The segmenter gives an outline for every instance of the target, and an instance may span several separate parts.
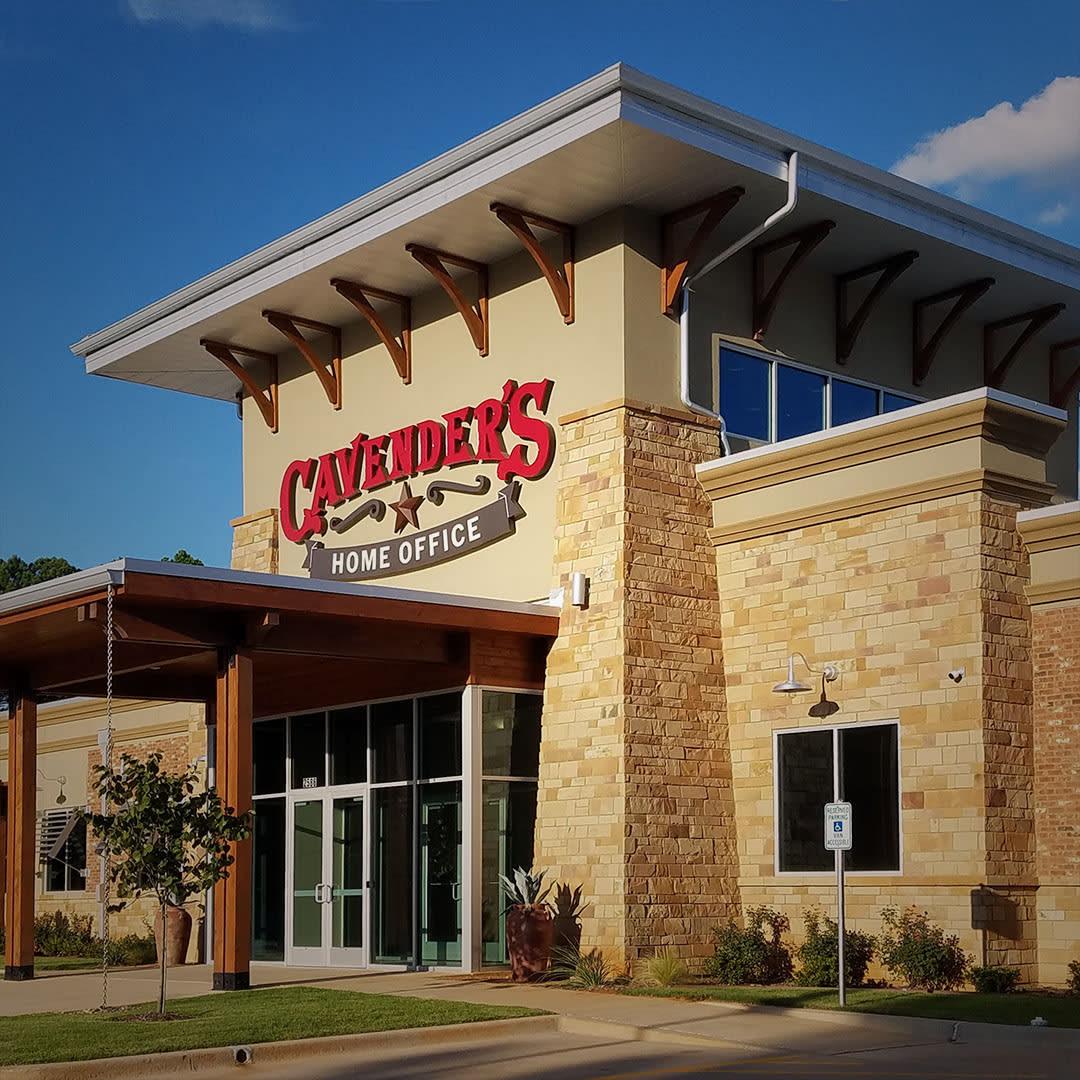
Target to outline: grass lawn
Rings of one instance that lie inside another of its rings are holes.
[[[847,993],[847,1011],[979,1022],[1026,1025],[1036,1016],[1042,1016],[1054,1027],[1080,1028],[1080,997],[1029,993],[1003,994],[949,993],[923,993],[899,990],[849,989]],[[803,1008],[840,1009],[837,990],[792,986],[752,987],[686,986],[666,988],[628,988],[625,993],[638,995],[738,1002],[749,1004]]]
[[[310,987],[287,987],[209,995],[168,1001],[169,1013],[184,1013],[188,1019],[159,1022],[118,1021],[114,1017],[156,1010],[155,1004],[109,1013],[52,1013],[0,1018],[0,1065],[86,1060],[98,1058],[408,1028],[435,1026],[539,1015],[537,1010],[385,995],[374,995]]]

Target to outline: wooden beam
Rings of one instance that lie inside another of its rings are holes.
[[[318,378],[329,401],[335,410],[340,410],[342,403],[342,344],[340,328],[298,316],[264,308],[261,315],[296,348]],[[300,327],[326,335],[330,340],[330,363],[329,369],[309,341],[301,334]]]
[[[946,338],[964,313],[995,284],[994,278],[981,278],[914,301],[913,307],[913,356],[912,379],[913,385],[918,386],[925,380],[936,356]],[[924,323],[926,310],[949,300],[954,302],[934,332],[924,343]]]
[[[1026,344],[1065,309],[1064,303],[1057,303],[1001,319],[984,325],[984,385],[996,388],[1000,386],[1006,374]],[[993,348],[995,337],[1000,331],[1023,323],[1027,323],[996,365],[993,360]]]
[[[735,186],[664,216],[661,221],[662,237],[661,292],[662,311],[666,314],[674,314],[676,302],[690,263],[697,257],[702,247],[723,219],[746,193],[744,188]],[[692,236],[680,247],[676,246],[674,234],[678,224],[703,214]]]
[[[411,383],[412,358],[411,347],[411,299],[407,297],[341,278],[332,278],[330,284],[364,316],[386,348],[403,383],[407,385]],[[393,333],[383,318],[372,305],[370,298],[382,300],[398,305],[401,313],[400,341]]]
[[[487,356],[489,350],[488,283],[488,269],[485,264],[415,243],[406,243],[405,250],[429,272],[442,287],[462,316],[480,356]],[[460,286],[450,273],[446,264],[457,266],[467,270],[476,276],[477,301],[475,306],[465,295]]]
[[[8,800],[6,878],[4,894],[5,907],[5,980],[20,982],[34,977],[34,925],[36,788],[37,726],[37,709],[35,699],[29,694],[21,691],[14,694],[9,703],[8,744]]]
[[[779,238],[753,247],[752,322],[754,341],[761,341],[767,332],[781,295],[791,276],[835,227],[835,222],[824,220],[804,227]],[[765,288],[765,259],[770,255],[788,248],[793,249],[768,289]]]
[[[178,668],[174,671],[167,667],[159,671],[144,670],[114,677],[114,697],[155,701],[178,701],[204,703],[214,691],[214,677],[212,671],[204,675]],[[68,696],[79,696],[95,698],[106,698],[106,684],[103,676],[65,687]]]
[[[99,655],[90,655],[84,650],[72,655],[54,656],[28,667],[28,676],[37,689],[44,691],[63,690],[96,680],[104,675],[105,650],[103,645]],[[114,677],[119,677],[140,672],[148,672],[187,660],[207,650],[204,645],[181,648],[174,645],[116,644],[114,660]]]
[[[1067,409],[1070,395],[1074,395],[1080,385],[1080,356],[1073,364],[1070,371],[1068,366],[1062,362],[1062,355],[1066,352],[1080,347],[1080,337],[1062,341],[1051,345],[1049,352],[1049,403],[1058,408]]]
[[[278,369],[277,356],[242,346],[228,344],[210,339],[200,339],[200,345],[223,364],[241,383],[258,407],[265,423],[272,433],[277,433],[279,425],[278,396]],[[262,389],[248,370],[237,360],[237,354],[260,360],[266,363],[269,369],[267,391]]]
[[[565,324],[572,324],[575,316],[574,305],[574,228],[568,224],[494,201],[489,208],[498,218],[519,240],[537,265],[550,287]],[[558,266],[533,232],[531,226],[559,234],[562,244],[562,266]]]
[[[374,626],[357,620],[350,625],[337,622],[332,624],[302,619],[291,621],[286,618],[278,628],[267,634],[257,647],[258,654],[271,654],[396,662],[417,665],[450,663],[454,660],[451,636],[446,631],[422,627],[405,628],[383,623]]]
[[[117,609],[114,613],[114,641],[131,645],[140,644],[210,648],[234,646],[242,641],[242,621],[238,618],[214,617],[187,610],[148,609],[141,612]],[[103,606],[95,602],[78,607],[78,621],[96,623],[105,634],[106,630]]]
[[[217,680],[217,732],[219,789],[225,804],[241,816],[250,812],[252,791],[252,755],[253,687],[251,654],[244,650],[236,650],[225,656]],[[230,844],[232,860],[228,877],[217,885],[215,895],[215,929],[213,986],[214,990],[244,990],[250,987],[251,911],[251,837]]]
[[[918,251],[909,250],[842,274],[835,277],[836,331],[836,363],[844,365],[852,353],[859,335],[873,310],[888,289],[919,257]],[[879,276],[853,315],[849,316],[849,288],[852,283],[875,274]]]

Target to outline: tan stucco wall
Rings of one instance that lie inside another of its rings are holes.
[[[314,374],[294,356],[282,355],[279,433],[271,434],[250,401],[245,403],[244,442],[245,514],[277,506],[282,475],[288,464],[348,445],[358,432],[376,435],[500,395],[504,381],[555,381],[545,420],[556,429],[558,416],[591,403],[620,397],[624,391],[623,369],[622,214],[611,214],[576,231],[576,320],[565,326],[548,286],[529,257],[522,253],[490,267],[490,352],[480,358],[462,320],[440,289],[413,298],[413,374],[410,386],[403,385],[386,352],[367,325],[355,321],[342,301],[344,332],[343,408],[334,412]],[[556,480],[553,469],[546,477],[522,484],[521,504],[528,515],[517,523],[516,535],[470,557],[387,579],[388,583],[467,594],[516,599],[544,598],[551,588],[551,558]],[[373,542],[393,535],[393,511],[381,524],[365,520],[339,536],[331,532],[321,538],[330,547]],[[409,483],[414,494],[422,493],[435,478],[469,482],[478,474],[489,476],[493,492],[502,486],[491,463],[422,475]],[[483,505],[476,497],[450,494],[440,508],[425,502],[419,516],[426,528]],[[280,572],[303,575],[304,545],[280,539]],[[399,482],[382,489],[380,497],[398,498]],[[359,504],[363,497],[345,505],[345,512]]]

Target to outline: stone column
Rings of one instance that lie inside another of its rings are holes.
[[[591,581],[587,608],[564,607],[560,635],[549,656],[544,711],[535,863],[563,881],[581,885],[590,905],[583,920],[582,949],[600,947],[618,963],[631,963],[664,945],[690,956],[711,952],[711,929],[736,912],[735,835],[714,558],[707,538],[708,505],[694,479],[694,465],[717,454],[716,430],[695,417],[625,400],[562,418],[554,580],[569,591],[570,574],[582,571]]]
[[[230,523],[234,530],[231,565],[232,569],[277,574],[279,570],[278,509],[270,508],[234,519]]]

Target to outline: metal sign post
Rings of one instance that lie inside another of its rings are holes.
[[[844,868],[844,853],[852,848],[852,808],[849,802],[827,803],[824,808],[824,849],[834,851],[837,882],[838,938],[838,979],[839,1003],[841,1007],[846,1006]]]

